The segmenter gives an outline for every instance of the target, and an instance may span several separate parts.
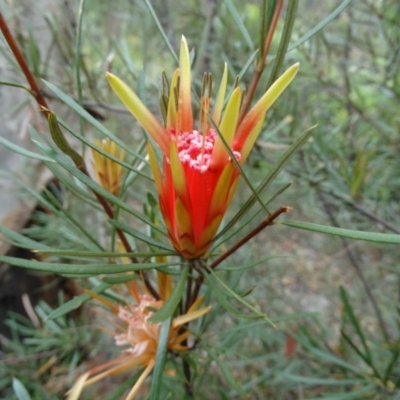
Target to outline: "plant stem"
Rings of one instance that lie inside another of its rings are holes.
[[[270,215],[265,218],[260,224],[234,245],[213,262],[209,267],[209,269],[214,269],[222,262],[250,240],[268,226],[273,225],[275,219],[282,214],[287,212],[291,210],[291,207],[286,206],[282,206]],[[190,305],[195,302],[199,293],[201,287],[204,281],[204,276],[200,274],[196,280],[195,286],[193,290],[191,298]],[[204,266],[201,270],[205,270]]]
[[[256,90],[258,84],[265,67],[265,62],[273,37],[283,4],[283,0],[278,0],[271,23],[265,41],[262,55],[257,65],[256,70],[251,83],[245,100],[240,112],[238,120],[238,124],[242,121],[247,112],[249,108]]]
[[[214,269],[222,262],[241,247],[255,236],[265,228],[270,225],[272,225],[274,221],[278,216],[291,210],[291,207],[285,206],[281,206],[283,207],[278,208],[275,212],[265,218],[261,223],[238,242],[223,254],[209,266],[210,269]]]
[[[41,112],[43,112],[46,117],[48,117],[50,110],[47,103],[37,82],[27,63],[25,58],[20,50],[18,45],[15,40],[0,10],[0,28],[3,34],[5,39],[9,46],[16,60],[27,80],[31,89],[31,92],[39,106]]]
[[[192,275],[193,271],[193,267],[192,269],[189,273],[189,276],[186,285],[187,285],[186,290],[186,302],[185,313],[187,313],[191,305],[192,291],[192,287],[193,279]]]
[[[183,365],[183,369],[186,381],[185,382],[185,388],[186,394],[188,399],[193,399],[193,389],[191,381],[191,369],[189,364],[186,360],[182,358]]]
[[[0,10],[0,28],[16,60],[27,80],[31,90],[30,92],[34,97],[39,106],[40,111],[42,112],[47,119],[51,115],[51,111],[35,78],[28,65],[24,56],[14,38]],[[105,198],[93,190],[92,192],[110,219],[114,219],[114,214],[112,208]],[[143,271],[139,271],[140,274],[147,289],[156,300],[160,299],[159,295],[152,285],[147,276]],[[116,229],[118,235],[126,251],[127,252],[132,253],[133,251],[123,231]],[[86,175],[90,177],[83,159],[82,158],[82,163],[78,163],[74,160],[73,160],[77,168]],[[139,260],[135,257],[131,257],[131,261],[134,263],[139,263]]]

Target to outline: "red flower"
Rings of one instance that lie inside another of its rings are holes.
[[[223,111],[223,107],[227,83],[227,70],[226,65],[212,112],[210,112],[211,90],[211,78],[207,74],[203,85],[198,122],[194,124],[191,100],[191,77],[189,52],[184,36],[181,43],[179,69],[176,70],[171,82],[166,121],[164,128],[130,88],[114,75],[108,73],[107,78],[112,88],[125,105],[156,142],[163,154],[161,173],[154,150],[150,144],[148,148],[151,165],[159,195],[160,206],[171,242],[177,251],[187,259],[202,257],[208,250],[236,190],[240,174],[230,156],[220,136],[222,136],[239,163],[244,164],[255,142],[263,124],[266,112],[296,75],[299,64],[293,65],[279,78],[245,116],[242,121],[238,123],[242,92],[239,87],[234,88]]]

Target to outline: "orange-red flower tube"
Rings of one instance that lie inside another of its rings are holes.
[[[241,165],[245,162],[261,130],[266,112],[289,84],[297,73],[300,64],[293,65],[277,80],[245,116],[242,121],[238,122],[242,93],[240,88],[236,86],[223,108],[227,84],[227,70],[226,66],[212,111],[210,110],[211,94],[211,76],[206,75],[201,96],[199,116],[196,123],[193,118],[191,98],[191,76],[189,50],[185,38],[182,37],[180,52],[179,67],[171,80],[165,128],[153,115],[130,88],[117,77],[108,73],[107,78],[115,93],[154,140],[163,154],[161,170],[157,162],[155,151],[149,143],[149,157],[159,196],[160,206],[171,242],[177,251],[187,259],[201,258],[208,250],[236,190],[240,174],[226,149],[222,136],[237,160]]]

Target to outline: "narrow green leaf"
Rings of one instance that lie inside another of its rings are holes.
[[[95,258],[109,258],[132,257],[148,257],[163,256],[176,255],[175,252],[162,251],[164,252],[101,252],[82,251],[68,250],[49,250],[32,250],[35,252],[42,254],[51,255],[55,255],[67,257]]]
[[[268,31],[274,11],[276,7],[276,0],[270,1],[267,8],[267,0],[260,0],[260,15],[259,13],[260,20],[259,49],[264,49],[265,42]],[[262,55],[261,51],[259,54],[259,60]]]
[[[16,379],[18,378],[13,378],[13,382],[12,383],[14,392],[18,399],[19,400],[31,400],[31,398],[27,390],[20,380]]]
[[[53,250],[52,248],[40,242],[31,239],[19,233],[4,226],[0,225],[0,233],[4,234],[6,237],[10,238],[13,242],[18,244],[20,247],[28,249],[49,250],[49,251]]]
[[[273,181],[286,164],[287,164],[294,155],[308,140],[314,131],[317,126],[316,124],[301,134],[294,142],[282,155],[267,175],[258,186],[255,191],[260,195]],[[231,228],[255,203],[257,199],[253,192],[253,194],[250,197],[228,224],[224,228],[217,236],[216,238],[218,238],[231,229]]]
[[[20,84],[15,83],[6,81],[0,81],[0,86],[6,86],[18,88],[22,89],[26,91],[32,96],[34,96],[34,95],[30,88],[22,85]]]
[[[212,253],[217,249],[224,243],[228,241],[229,239],[237,234],[245,228],[249,226],[249,223],[259,215],[263,209],[259,209],[250,217],[246,219],[242,220],[241,224],[238,228],[230,230],[229,234],[223,236],[220,241],[216,242],[214,238],[214,246],[211,251]],[[267,206],[276,198],[287,189],[291,186],[292,182],[289,182],[277,190],[274,195],[269,198],[264,204]],[[220,237],[218,234],[218,238]]]
[[[4,137],[0,136],[0,144],[4,146],[6,148],[14,152],[22,155],[22,156],[40,160],[50,162],[55,162],[51,158],[32,152],[21,147],[11,142],[4,138]]]
[[[226,3],[227,8],[231,14],[234,21],[237,27],[240,31],[241,32],[244,39],[248,46],[251,51],[254,51],[254,45],[251,36],[242,20],[242,19],[232,1],[233,0],[224,0],[225,5]]]
[[[301,335],[300,334],[296,334],[292,332],[292,335],[296,341],[301,345],[308,351],[310,355],[321,361],[334,364],[338,366],[354,373],[363,378],[365,377],[364,371],[356,366],[349,363],[340,358],[324,349],[323,351],[319,349],[312,344]]]
[[[362,352],[355,344],[349,336],[345,333],[343,329],[341,329],[340,333],[345,342],[349,345],[364,362],[368,365],[370,365],[370,363],[366,355],[362,353]],[[378,373],[377,377],[380,378]]]
[[[286,15],[285,22],[282,34],[280,39],[278,51],[273,65],[273,69],[271,72],[267,86],[268,89],[278,77],[279,71],[282,66],[287,50],[291,36],[296,17],[299,0],[291,0],[287,5]]]
[[[76,220],[72,214],[61,205],[59,199],[49,190],[45,189],[44,194],[40,194],[28,185],[23,182],[19,182],[19,185],[29,192],[31,196],[37,200],[39,204],[41,204],[52,211],[56,215],[62,215],[66,217],[71,224],[71,228],[76,232],[80,232],[82,234],[93,244],[100,250],[104,250],[100,244],[84,227],[80,222]],[[50,200],[48,201],[44,198],[46,197]]]
[[[365,352],[366,355],[369,360],[371,360],[371,355],[369,349],[367,345],[365,336],[352,307],[348,298],[347,293],[343,286],[339,286],[340,296],[344,307],[344,311],[349,318],[359,337],[364,348]]]
[[[296,375],[288,373],[284,373],[284,377],[292,381],[302,383],[306,385],[327,385],[332,386],[355,385],[365,383],[365,380],[361,379],[345,379],[323,378],[318,378],[306,376]]]
[[[260,264],[273,259],[280,258],[292,258],[289,256],[281,256],[277,255],[279,256],[269,256],[251,263],[236,267],[222,267],[218,266],[218,271],[228,270],[229,271],[237,271],[249,269],[253,268]]]
[[[129,225],[125,223],[119,221],[108,219],[109,223],[115,227],[120,229],[124,232],[130,235],[143,242],[155,247],[163,249],[172,253],[174,252],[173,248],[150,237],[135,229]]]
[[[171,316],[162,322],[157,348],[156,357],[153,373],[150,392],[149,400],[159,400],[160,398],[161,390],[163,379],[164,366],[166,358],[168,346],[169,335],[171,323]]]
[[[243,313],[239,311],[234,307],[231,304],[225,296],[221,293],[219,288],[215,287],[211,281],[207,281],[207,277],[206,276],[206,280],[209,286],[213,289],[213,293],[217,299],[219,304],[235,317],[241,319],[249,320],[260,319],[259,315],[255,313]]]
[[[387,382],[387,381],[390,377],[390,375],[393,369],[396,365],[398,359],[400,355],[400,350],[396,350],[392,352],[391,359],[388,364],[385,371],[383,378],[383,382]]]
[[[130,171],[143,177],[148,180],[153,182],[155,180],[151,177],[150,177],[141,171],[124,161],[103,150],[102,148],[97,146],[96,144],[82,136],[76,132],[67,124],[63,120],[58,120],[59,124],[65,128],[71,134],[84,144],[93,149],[100,154],[112,160],[116,163],[122,166]]]
[[[254,312],[259,318],[263,318],[273,326],[275,327],[275,324],[271,321],[269,319],[266,314],[263,313],[255,307],[245,300],[238,294],[233,290],[216,274],[214,270],[210,269],[207,270],[210,272],[209,277],[212,276],[212,277],[218,284],[222,286],[229,295],[234,298],[241,303],[246,307]]]
[[[368,241],[380,243],[393,244],[400,244],[400,234],[388,234],[371,232],[367,232],[355,230],[334,227],[299,221],[286,221],[280,223],[280,224],[296,228],[320,233],[349,238],[351,239]]]
[[[116,276],[106,277],[102,278],[102,281],[106,283],[111,285],[123,283],[131,281],[139,278],[141,276],[138,274],[128,274],[130,275]]]
[[[158,29],[161,35],[171,54],[177,63],[179,63],[178,57],[177,56],[160,22],[149,0],[145,0],[145,3],[149,10],[152,17],[155,22]]]
[[[315,398],[307,397],[307,400],[363,400],[371,397],[366,394],[371,393],[377,392],[376,391],[377,384],[373,383],[367,385],[365,380],[362,388],[358,390],[353,390],[349,393],[329,393],[325,392],[323,397],[319,397]]]
[[[227,363],[222,360],[217,354],[213,354],[212,352],[209,352],[209,354],[212,358],[218,365],[222,374],[225,378],[228,384],[238,393],[242,395],[246,394],[236,380],[232,375],[228,367]]]
[[[165,302],[163,306],[152,316],[149,318],[149,322],[153,323],[157,323],[162,322],[171,317],[177,308],[178,304],[182,297],[187,279],[189,268],[187,265],[182,272],[182,273],[177,284],[173,290],[169,298]]]
[[[133,271],[148,270],[165,267],[172,265],[176,265],[176,263],[160,263],[126,264],[67,264],[55,263],[41,262],[34,260],[28,260],[14,257],[4,256],[0,256],[0,261],[12,265],[35,270],[52,272],[62,274],[90,275],[107,274],[113,274]]]
[[[313,28],[307,32],[307,33],[302,36],[294,43],[288,48],[287,52],[289,52],[308,40],[310,38],[321,30],[331,22],[350,4],[351,0],[345,0],[330,14],[323,20]]]
[[[225,334],[243,330],[251,331],[255,333],[257,332],[256,328],[267,324],[267,321],[263,320],[259,320],[251,323],[246,321],[242,324],[225,330],[220,330],[215,334],[221,335],[225,335]],[[284,316],[271,318],[271,322],[277,323],[285,321],[290,321],[298,319],[303,319],[315,317],[319,317],[317,312],[304,312],[302,313],[289,314]],[[263,336],[265,332],[264,327],[261,331]]]
[[[60,154],[54,153],[54,158],[58,164],[62,166],[66,170],[91,189],[99,194],[107,200],[113,204],[119,207],[140,220],[153,228],[164,235],[166,234],[157,226],[143,216],[143,215],[127,205],[125,202],[118,197],[113,195],[105,189],[100,186],[99,184],[83,173],[66,159],[64,155]]]
[[[43,80],[44,84],[63,102],[97,129],[107,137],[129,153],[147,163],[147,162],[142,156],[138,154],[129,146],[127,146],[115,135],[97,120],[89,113],[70,97],[50,82]]]
[[[128,389],[132,388],[135,383],[139,378],[143,371],[143,370],[139,369],[139,370],[124,382],[121,384],[119,384],[118,388],[103,400],[120,400],[124,394]]]
[[[83,105],[83,92],[81,78],[81,66],[84,62],[81,51],[82,47],[82,29],[84,12],[86,3],[85,0],[80,0],[79,5],[77,23],[75,46],[74,52],[75,60],[74,64],[76,83],[77,88],[79,105],[82,107]],[[79,120],[80,127],[80,131],[83,136],[84,133],[84,128],[82,115]]]
[[[50,112],[48,118],[48,124],[50,133],[52,138],[54,142],[57,146],[62,152],[70,157],[78,168],[82,167],[84,163],[82,156],[77,153],[69,144],[59,126],[58,121],[56,115],[52,112]]]
[[[252,66],[254,64],[254,60],[259,53],[258,49],[251,54],[246,62],[240,71],[238,75],[240,81],[247,72],[251,65]],[[227,102],[234,89],[234,88],[233,84],[232,86],[227,97],[226,98],[225,102]]]
[[[86,302],[91,299],[91,296],[87,294],[82,294],[78,296],[63,304],[55,310],[50,313],[44,320],[48,320],[55,319],[64,315],[82,306]],[[107,283],[103,283],[96,287],[91,290],[95,293],[101,293],[108,289],[111,285]]]

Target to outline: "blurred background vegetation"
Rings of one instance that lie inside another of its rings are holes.
[[[202,336],[202,350],[191,355],[197,361],[195,399],[400,399],[400,270],[398,245],[375,244],[297,230],[281,225],[269,228],[232,257],[226,267],[241,267],[260,259],[266,259],[252,270],[225,270],[220,276],[240,293],[248,293],[247,300],[267,313],[276,324],[276,330],[264,322],[236,318],[217,306],[207,320],[210,329]],[[396,0],[336,1],[300,0],[284,67],[300,61],[300,73],[268,115],[266,125],[245,169],[255,187],[295,137],[313,124],[319,124],[314,135],[274,182],[270,195],[289,182],[293,183],[270,207],[292,206],[291,219],[365,231],[400,234],[400,28],[400,3]],[[156,24],[160,24],[176,53],[182,33],[186,36],[194,57],[194,79],[200,89],[202,72],[211,70],[217,82],[227,61],[231,84],[257,48],[259,33],[259,2],[231,0],[179,1],[175,0],[133,1],[86,2],[83,14],[81,53],[77,54],[78,1],[40,2],[1,0],[0,5],[36,76],[52,83],[77,101],[81,95],[85,109],[132,148],[142,152],[143,133],[111,92],[105,80],[105,70],[112,70],[138,91],[152,111],[157,109],[163,69],[170,75],[177,65]],[[66,285],[72,297],[76,287],[55,277],[46,285],[58,287],[58,299],[36,302],[37,322],[14,313],[8,314],[8,333],[1,336],[0,397],[25,399],[26,390],[32,399],[61,399],[76,377],[76,368],[106,360],[120,351],[112,346],[113,339],[95,332],[102,319],[89,308],[53,319],[45,319],[64,300]],[[15,173],[7,162],[3,167],[4,191],[16,191],[19,196],[51,209],[51,213],[36,212],[22,233],[59,249],[84,248],[92,235],[99,246],[103,246],[104,226],[100,217],[92,217],[93,204],[80,202],[81,193],[62,193],[65,210],[88,229],[84,240],[76,224],[55,206],[57,202],[41,195],[43,188],[31,183],[37,179],[28,163],[21,161],[21,169]],[[46,131],[31,99],[23,93],[16,101],[9,92],[21,90],[2,86],[2,123],[11,129],[13,142],[32,149],[27,130]],[[99,133],[62,103],[45,84],[43,90],[54,110],[76,129],[82,129],[89,141]],[[1,41],[1,80],[26,84],[3,40]],[[134,207],[147,203],[147,192],[155,189],[143,179],[133,183],[126,181],[124,189]],[[257,97],[268,88],[284,22],[281,16]],[[176,382],[183,378],[171,376],[165,379],[165,398],[184,398]],[[233,216],[251,193],[244,184],[228,214]],[[250,63],[248,72],[241,77],[241,86],[249,86],[254,65]],[[119,398],[118,380],[101,383],[115,391],[114,398]],[[87,398],[99,398],[105,387],[97,386]],[[106,352],[99,350],[105,342],[109,347]],[[260,220],[248,221],[248,229]]]

